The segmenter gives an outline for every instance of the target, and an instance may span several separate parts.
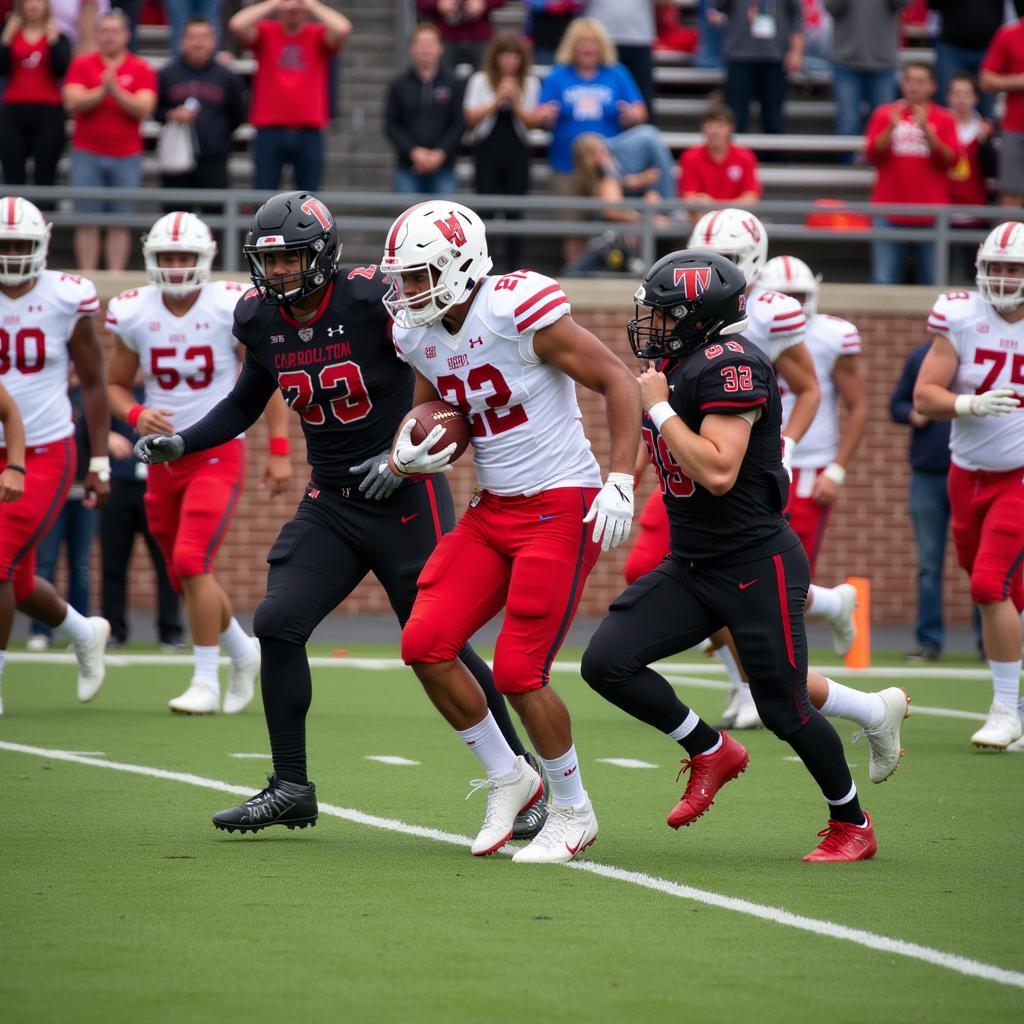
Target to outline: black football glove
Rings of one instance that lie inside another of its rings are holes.
[[[404,478],[393,471],[390,465],[390,448],[350,468],[351,473],[366,473],[358,488],[368,499],[381,500],[390,497],[403,482]]]
[[[184,453],[184,442],[180,434],[174,434],[169,436],[157,434],[149,434],[139,439],[134,446],[134,452],[137,459],[142,463],[151,464],[165,463],[180,458]]]

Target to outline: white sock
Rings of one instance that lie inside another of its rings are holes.
[[[205,646],[193,645],[193,649],[195,665],[193,679],[214,692],[219,693],[218,662],[220,650],[219,645]]]
[[[489,779],[509,775],[518,771],[517,759],[501,732],[489,710],[483,720],[468,729],[456,732],[483,765]]]
[[[842,611],[842,603],[841,599],[834,589],[812,584],[808,587],[811,598],[810,606],[804,613],[815,618],[821,618],[830,619],[835,617]]]
[[[1016,709],[1020,695],[1020,679],[1022,664],[1021,660],[1010,662],[999,662],[988,660],[993,679],[994,699],[1008,709]]]
[[[550,788],[552,803],[563,806],[581,804],[587,799],[582,784],[575,746],[571,745],[566,753],[555,759],[540,759],[545,771]]]
[[[220,641],[232,661],[247,661],[252,657],[253,649],[250,638],[235,618],[232,617],[228,626],[220,635]]]
[[[871,728],[880,725],[885,716],[885,706],[880,696],[875,693],[868,693],[850,688],[827,677],[828,694],[825,702],[821,709],[821,713],[828,717],[844,718],[855,722],[863,728]]]
[[[3,671],[6,653],[6,650],[0,650],[0,680],[2,680]]]
[[[826,798],[827,803],[831,806],[840,806],[849,802],[855,798],[857,794],[856,785],[853,783],[848,793],[840,798],[833,800]]]
[[[86,617],[80,614],[68,603],[66,617],[56,628],[60,632],[69,640],[74,643],[86,643],[92,640],[94,636],[93,626]]]
[[[682,723],[674,730],[668,734],[669,738],[678,742],[690,734],[697,726],[700,720],[698,715],[691,709]]]
[[[744,685],[739,668],[731,650],[728,645],[724,645],[714,652],[726,669],[729,680],[734,688]]]

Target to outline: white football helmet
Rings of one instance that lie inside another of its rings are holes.
[[[979,248],[976,260],[977,275],[976,280],[981,297],[998,310],[1012,310],[1024,303],[1024,222],[1010,221],[1001,224],[992,230]],[[993,262],[1020,264],[1019,276],[1014,277],[993,276],[988,265]]]
[[[800,302],[808,320],[816,314],[821,275],[814,275],[806,263],[795,257],[782,255],[773,258],[766,263],[757,279],[757,284],[765,289],[796,297]]]
[[[727,257],[737,264],[743,272],[750,287],[755,282],[767,259],[768,238],[764,226],[757,217],[747,211],[737,208],[726,208],[707,212],[696,224],[689,239],[688,248],[716,252]]]
[[[149,281],[167,296],[183,297],[200,287],[209,280],[213,260],[217,247],[209,227],[200,218],[189,212],[177,211],[162,216],[143,238],[143,252]],[[167,268],[159,266],[158,257],[160,253],[196,253],[195,267],[185,268]]]
[[[390,282],[390,288],[383,301],[396,323],[405,328],[428,325],[441,319],[449,309],[463,301],[472,288],[488,273],[493,265],[488,253],[485,229],[481,218],[466,206],[442,199],[416,204],[399,216],[388,231],[381,270]],[[427,271],[429,282],[425,291],[409,296],[404,293],[403,274]]]
[[[34,204],[18,196],[0,197],[0,241],[27,241],[32,243],[30,251],[26,254],[12,255],[0,255],[0,284],[11,287],[23,284],[35,278],[45,269],[51,230],[51,225],[45,221],[42,214]]]

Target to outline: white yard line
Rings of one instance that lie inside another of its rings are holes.
[[[421,762],[394,755],[367,755],[365,759],[388,765],[397,766],[416,766],[421,764]]]
[[[618,767],[633,769],[651,769],[658,768],[658,765],[641,760],[626,758],[597,758],[596,761]]]
[[[951,953],[827,921],[791,913],[785,910],[683,885],[650,875],[587,861],[574,862],[567,867],[605,878],[641,887],[674,897],[711,906],[818,935],[847,941],[875,951],[903,956],[971,977],[1024,989],[1024,974]],[[246,797],[252,794],[252,789],[188,773],[176,772],[139,765],[96,759],[66,751],[0,741],[0,750],[108,769],[195,786]],[[469,837],[366,814],[357,810],[319,803],[321,813],[371,827],[468,848],[471,842]]]
[[[263,759],[268,760],[272,757],[270,753],[244,752],[239,752],[237,753],[230,753],[229,756],[238,759]]]

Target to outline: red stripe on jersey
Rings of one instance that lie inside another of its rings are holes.
[[[116,326],[117,322],[116,318],[112,314],[108,312],[106,316],[105,321],[106,325],[111,326]]]
[[[560,295],[555,298],[523,320],[516,324],[517,331],[521,333],[528,329],[532,324],[557,307],[568,302],[564,295]]]
[[[802,319],[798,322],[793,323],[771,328],[769,332],[770,334],[779,333],[794,333],[805,328],[806,326],[806,321]]]
[[[944,324],[940,324],[929,321],[927,325],[928,329],[935,332],[943,334],[947,334],[949,329],[947,325]]]
[[[947,319],[946,315],[933,311],[932,311],[930,315],[933,319],[943,320],[943,321]]]
[[[768,399],[763,396],[756,399],[745,401],[713,400],[703,404],[700,407],[701,411],[711,408],[719,408],[750,409],[766,403]]]
[[[841,347],[844,349],[860,349],[861,345],[860,341],[852,341],[850,342],[844,342]]]
[[[779,321],[792,318],[798,316],[803,316],[802,308],[788,312],[776,314],[773,318],[773,321]]]
[[[717,209],[710,219],[705,230],[705,243],[710,244],[715,225],[718,219],[721,215],[723,211]]]
[[[1014,231],[1019,225],[1017,222],[1008,222],[998,243],[1001,248],[1007,247]]]
[[[395,223],[386,243],[386,248],[393,253],[397,245],[398,231],[412,212],[427,204],[425,203],[418,203],[411,207],[401,215]]]
[[[518,317],[537,302],[556,291],[560,291],[560,286],[556,283],[554,283],[543,290],[537,293],[519,305],[514,311],[514,317]]]

